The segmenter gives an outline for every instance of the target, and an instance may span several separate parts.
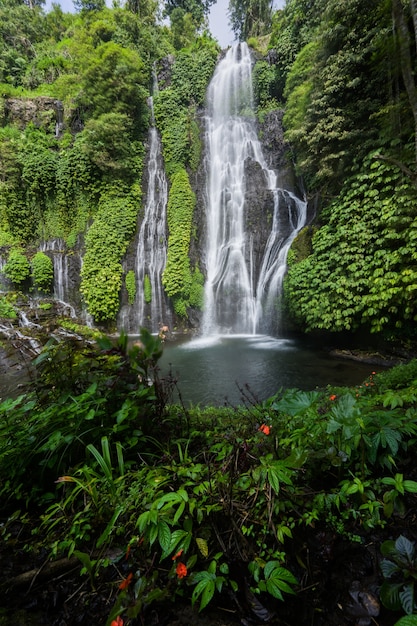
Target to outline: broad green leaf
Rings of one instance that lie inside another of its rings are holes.
[[[284,599],[280,589],[279,588],[276,583],[273,579],[270,579],[266,581],[266,587],[268,592],[274,597],[278,599],[283,601]]]
[[[267,579],[275,569],[280,567],[280,562],[278,561],[269,561],[265,564],[264,571],[264,575],[265,579]]]
[[[165,520],[160,520],[158,524],[158,537],[159,543],[163,551],[168,551],[170,547],[171,541],[171,531],[168,525]]]
[[[173,519],[173,523],[176,524],[178,524],[177,523],[184,511],[185,507],[185,502],[183,501],[181,501],[176,511]]]

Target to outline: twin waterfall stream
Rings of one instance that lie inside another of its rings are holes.
[[[306,203],[290,192],[277,187],[277,174],[272,170],[268,169],[256,131],[252,85],[252,60],[247,44],[241,43],[229,49],[217,68],[208,89],[205,141],[207,182],[205,191],[206,239],[202,262],[206,275],[204,309],[201,330],[203,337],[218,334],[252,334],[270,331],[270,320],[278,315],[276,308],[285,271],[287,253],[293,239],[306,222]],[[163,291],[161,280],[166,260],[166,208],[168,188],[164,172],[160,141],[156,128],[152,127],[150,134],[147,196],[144,215],[139,234],[136,255],[137,296],[133,307],[124,307],[120,312],[118,326],[134,334],[142,325],[157,333],[160,324],[171,326],[171,319],[169,305]],[[245,224],[245,165],[248,160],[255,161],[263,170],[266,188],[273,194],[273,212],[269,237],[266,243],[260,268],[255,267],[252,236]],[[152,297],[148,304],[145,300],[145,280],[150,284]],[[286,237],[282,233],[282,224],[286,221]]]

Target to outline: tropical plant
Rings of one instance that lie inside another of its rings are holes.
[[[402,609],[408,616],[417,612],[417,608],[414,596],[414,588],[417,577],[417,567],[415,549],[415,543],[411,541],[401,534],[396,540],[389,540],[384,542],[381,546],[381,553],[385,557],[381,562],[381,569],[385,579],[381,587],[380,594],[381,600],[385,606],[391,610],[397,610]]]

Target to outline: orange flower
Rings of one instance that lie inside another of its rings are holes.
[[[269,435],[270,433],[270,427],[268,425],[264,424],[262,424],[259,429],[259,431],[263,432],[265,435]]]
[[[337,396],[335,394],[331,394],[333,395],[330,395],[329,399],[332,401],[336,400]]]
[[[186,576],[187,576],[187,568],[185,564],[181,562],[180,561],[177,565],[176,570],[177,575],[180,580]]]
[[[111,626],[123,626],[124,623],[121,617],[119,616],[117,616],[116,619],[111,622]]]
[[[172,558],[172,560],[175,560],[180,557],[183,552],[183,549],[180,549]]]
[[[121,582],[119,586],[119,590],[123,590],[127,588],[130,584],[132,580],[133,576],[133,574],[131,571],[126,578]]]

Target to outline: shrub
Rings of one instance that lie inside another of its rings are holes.
[[[32,278],[35,286],[39,291],[48,292],[50,291],[53,285],[54,273],[53,263],[49,256],[39,250],[32,259]]]
[[[25,282],[30,277],[30,264],[27,258],[20,250],[12,249],[7,262],[3,269],[4,274],[16,285],[19,286]]]

